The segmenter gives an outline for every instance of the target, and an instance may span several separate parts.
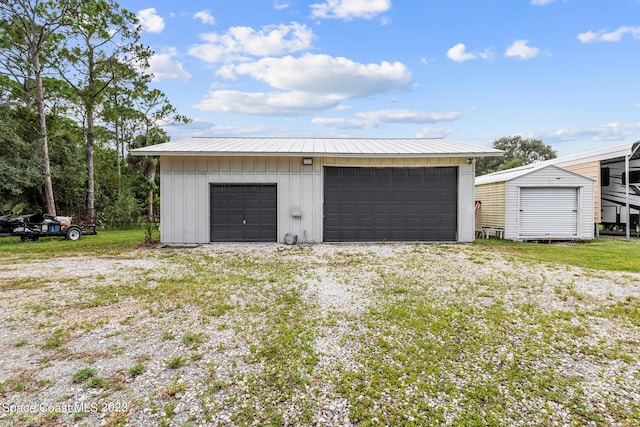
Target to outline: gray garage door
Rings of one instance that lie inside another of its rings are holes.
[[[276,185],[272,184],[265,185],[261,184],[210,184],[210,241],[215,242],[277,242],[277,190]]]
[[[330,242],[353,241],[455,241],[457,232],[457,167],[377,168],[339,167],[326,167],[324,173],[324,241]]]

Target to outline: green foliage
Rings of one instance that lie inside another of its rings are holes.
[[[148,244],[157,243],[159,239],[157,226],[153,222],[149,221],[143,221],[142,226],[144,233],[144,241]]]
[[[94,368],[85,367],[74,373],[72,377],[72,381],[75,383],[82,383],[95,376],[97,372]]]
[[[24,108],[13,108],[5,104],[0,106],[0,195],[5,198],[10,198],[31,205],[39,205],[40,190],[44,180],[41,168],[42,160],[42,155],[37,144],[33,142],[37,140],[34,124],[36,120],[32,113]]]
[[[27,213],[40,213],[46,204],[43,192],[45,160],[38,117],[34,107],[38,98],[33,79],[42,71],[42,85],[48,113],[46,120],[51,175],[58,214],[84,218],[97,210],[106,227],[133,227],[146,212],[149,218],[158,204],[157,189],[160,182],[156,174],[158,158],[145,158],[126,163],[124,156],[126,145],[137,139],[136,144],[148,145],[167,141],[168,137],[159,127],[160,123],[188,123],[189,119],[177,113],[163,92],[147,87],[152,78],[143,71],[153,51],[139,43],[140,29],[135,14],[123,8],[114,0],[83,2],[72,0],[44,1],[34,2],[0,2],[0,48],[4,51],[0,63],[0,188],[0,204],[12,200]],[[33,52],[39,52],[38,61],[33,61]],[[99,118],[104,126],[93,125]],[[90,158],[94,166],[89,175]]]
[[[186,365],[187,362],[185,358],[181,356],[173,356],[172,358],[166,361],[167,366],[171,369],[176,369]]]
[[[111,228],[119,228],[121,229],[130,228],[138,224],[140,215],[140,205],[142,204],[127,191],[124,191],[116,200],[112,205],[108,205],[108,208],[101,217],[101,220],[106,227]]]
[[[482,157],[477,159],[476,166],[476,176],[482,175],[501,170],[504,170],[529,164],[534,162],[552,159],[557,157],[557,154],[550,145],[545,145],[541,140],[535,139],[528,139],[524,140],[521,136],[514,136],[510,137],[503,137],[493,142],[493,148],[505,151],[504,157]]]
[[[144,364],[140,363],[137,364],[130,368],[129,372],[132,377],[135,377],[141,375],[144,371],[146,369]]]

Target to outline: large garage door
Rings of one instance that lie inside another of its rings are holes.
[[[324,241],[331,242],[358,241],[455,241],[457,232],[457,167],[430,168],[423,167],[409,168],[370,168],[348,167],[326,167],[324,173]]]
[[[578,188],[539,188],[520,188],[519,235],[522,239],[535,237],[542,238],[552,238],[573,237],[577,236],[578,224]]]
[[[237,185],[233,184],[210,184],[210,241],[215,242],[277,242],[277,192],[276,185],[250,184]]]

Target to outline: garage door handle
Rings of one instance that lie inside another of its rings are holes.
[[[246,225],[246,219],[243,219],[243,225]]]

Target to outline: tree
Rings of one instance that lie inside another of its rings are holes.
[[[133,68],[144,69],[148,67],[148,61],[151,51],[139,43],[140,27],[134,14],[122,8],[113,0],[97,0],[89,2],[80,2],[78,12],[73,18],[61,50],[64,60],[56,65],[60,75],[69,85],[80,100],[84,120],[87,176],[86,209],[89,222],[94,222],[96,217],[95,206],[94,145],[95,141],[94,124],[107,89],[113,85],[121,71]]]
[[[476,165],[476,176],[517,167],[540,161],[552,159],[557,157],[556,151],[549,145],[544,144],[541,140],[535,139],[524,139],[520,136],[513,136],[499,138],[493,142],[493,148],[505,151],[504,157],[484,157],[478,158]]]
[[[0,22],[2,33],[2,53],[4,69],[16,79],[23,82],[25,104],[30,107],[31,99],[35,100],[38,116],[39,131],[42,144],[45,204],[47,213],[55,215],[56,209],[52,181],[46,120],[45,99],[42,80],[43,68],[41,59],[45,53],[50,52],[51,42],[58,38],[58,31],[64,24],[72,9],[72,1],[10,0],[0,0]],[[34,88],[36,93],[31,93]]]
[[[192,120],[177,113],[163,92],[157,89],[149,90],[138,91],[138,96],[134,98],[135,109],[139,114],[141,133],[134,139],[129,148],[136,148],[168,142],[169,138],[165,131],[160,128],[161,125],[169,125],[183,123],[188,123]],[[153,221],[154,214],[153,210],[154,192],[156,188],[155,177],[159,161],[156,157],[142,156],[131,156],[131,162],[142,172],[146,179],[147,185],[147,221]]]

